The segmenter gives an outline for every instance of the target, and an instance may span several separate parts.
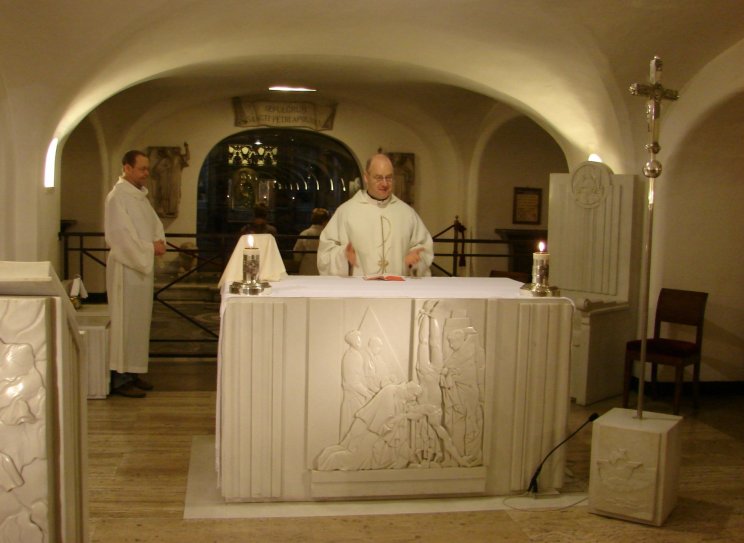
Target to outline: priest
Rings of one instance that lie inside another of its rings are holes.
[[[106,276],[107,290],[111,320],[110,347],[110,367],[112,371],[111,393],[129,397],[140,398],[146,396],[144,391],[153,389],[151,384],[143,379],[140,375],[148,372],[150,327],[152,315],[154,272],[154,259],[166,252],[164,228],[147,197],[148,191],[145,185],[149,177],[149,159],[144,153],[134,150],[126,153],[122,159],[122,174],[105,200],[105,238],[110,250],[107,261]]]
[[[365,276],[382,275],[419,276],[430,275],[429,269],[433,259],[433,243],[431,235],[416,211],[393,194],[393,164],[385,154],[376,154],[367,161],[364,174],[365,190],[360,190],[349,200],[339,207],[320,236],[317,256],[319,273],[323,275],[346,275]]]

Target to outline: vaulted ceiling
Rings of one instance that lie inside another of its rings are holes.
[[[681,90],[702,67],[744,38],[744,3],[740,0],[561,0],[429,0],[368,2],[359,0],[209,0],[86,0],[67,2],[4,2],[0,19],[0,80],[16,107],[31,113],[35,102],[51,104],[58,132],[68,133],[86,114],[114,95],[125,93],[132,118],[167,103],[172,108],[207,100],[264,93],[270,83],[301,84],[318,88],[321,99],[350,101],[395,112],[411,107],[437,109],[444,102],[484,98],[501,101],[528,115],[569,145],[587,146],[608,139],[628,145],[629,83],[647,78],[649,60],[656,54],[665,59],[667,84]],[[600,129],[593,120],[614,111]]]

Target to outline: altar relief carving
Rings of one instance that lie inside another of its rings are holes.
[[[0,300],[0,315],[8,314],[13,304],[13,318],[4,320],[0,329],[0,541],[43,542],[48,531],[48,499],[45,437],[46,433],[45,411],[46,391],[44,376],[46,369],[46,350],[43,345],[45,334],[43,303],[32,303],[22,306],[16,301]],[[4,342],[3,338],[13,338],[13,342]]]
[[[575,201],[580,206],[587,209],[597,207],[605,198],[611,184],[610,175],[610,170],[599,163],[587,162],[577,168],[572,177],[571,182],[571,186]]]
[[[483,463],[483,413],[485,370],[485,353],[481,336],[465,310],[440,309],[438,300],[426,300],[413,318],[412,326],[414,341],[409,358],[408,371],[404,374],[377,316],[371,307],[367,307],[359,327],[347,331],[344,337],[345,347],[340,365],[342,394],[340,410],[339,443],[324,447],[315,460],[315,468],[321,471],[459,467],[479,466]]]

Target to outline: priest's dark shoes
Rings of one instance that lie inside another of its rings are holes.
[[[135,387],[134,383],[130,381],[116,388],[112,388],[111,394],[116,395],[120,395],[125,397],[134,398],[144,398],[146,395],[146,393],[139,389]]]
[[[140,390],[149,391],[153,389],[154,387],[150,382],[146,381],[135,374],[134,373],[134,377],[131,382],[133,386]]]

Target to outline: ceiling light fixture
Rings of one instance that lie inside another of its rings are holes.
[[[268,87],[270,91],[285,92],[316,92],[316,89],[304,87],[300,87],[282,86],[277,85],[277,86]]]

